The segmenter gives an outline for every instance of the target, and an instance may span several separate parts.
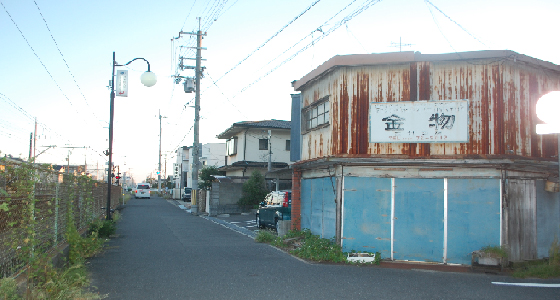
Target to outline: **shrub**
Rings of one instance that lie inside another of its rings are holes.
[[[242,188],[243,194],[242,198],[238,201],[238,205],[257,205],[264,200],[268,192],[265,185],[265,179],[263,175],[258,171],[254,171],[248,181],[244,183]]]
[[[276,237],[271,231],[267,230],[260,230],[257,234],[255,238],[255,241],[261,243],[270,243],[276,239]]]
[[[11,278],[3,278],[1,279],[0,280],[0,299],[11,300],[17,300],[22,298],[18,296],[17,290],[17,284],[15,280]]]

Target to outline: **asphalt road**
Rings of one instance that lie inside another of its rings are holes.
[[[560,280],[520,280],[505,276],[471,273],[457,273],[379,268],[372,266],[363,267],[348,265],[316,264],[305,262],[265,244],[256,243],[249,235],[239,233],[212,219],[194,216],[165,200],[155,198],[131,200],[122,211],[122,218],[118,225],[117,236],[109,242],[104,252],[89,261],[88,268],[91,274],[92,284],[98,288],[99,293],[109,295],[109,299],[314,299],[541,299],[560,299],[560,288],[546,287],[525,287],[496,285],[491,282],[560,284]]]

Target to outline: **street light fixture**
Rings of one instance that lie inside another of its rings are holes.
[[[157,78],[155,74],[150,71],[150,63],[146,59],[142,58],[135,58],[127,63],[123,65],[119,65],[115,60],[115,52],[113,52],[112,75],[110,84],[111,88],[110,101],[110,111],[109,134],[109,148],[107,153],[105,153],[109,156],[108,169],[108,175],[107,179],[108,187],[108,192],[106,208],[106,219],[111,221],[111,201],[112,171],[112,155],[113,133],[114,106],[115,92],[115,67],[120,66],[125,66],[131,63],[136,60],[143,60],[147,63],[148,67],[147,71],[142,74],[140,78],[141,82],[147,87],[150,87],[156,84]]]
[[[559,181],[560,184],[560,121],[557,116],[558,109],[560,108],[560,91],[552,91],[542,96],[537,102],[536,107],[536,111],[537,117],[547,124],[537,124],[536,129],[537,134],[550,134],[557,133],[558,155]]]

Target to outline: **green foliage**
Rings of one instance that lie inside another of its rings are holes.
[[[519,278],[525,278],[530,277],[535,278],[543,278],[543,279],[560,277],[560,244],[557,237],[554,241],[549,249],[549,258],[548,262],[544,261],[537,265],[533,265],[528,267],[515,270],[513,276]]]
[[[248,181],[244,183],[242,188],[243,194],[242,198],[238,201],[238,205],[257,205],[262,202],[268,193],[265,183],[265,179],[263,175],[258,171],[254,171],[251,175]]]
[[[17,284],[15,280],[11,278],[4,278],[0,279],[0,299],[7,300],[17,300],[21,299],[17,292]]]
[[[481,252],[491,257],[502,258],[506,258],[509,256],[505,247],[495,246],[486,246],[482,248],[481,247]]]
[[[345,257],[340,246],[334,243],[328,239],[321,238],[317,235],[311,235],[309,231],[305,232],[306,237],[302,245],[296,249],[291,251],[291,253],[299,257],[316,261],[343,262],[345,261]]]
[[[89,227],[89,232],[92,233],[97,233],[97,235],[101,238],[108,238],[116,232],[116,227],[115,220],[98,220],[96,221],[91,223]],[[113,218],[114,216],[116,214],[113,214]]]
[[[211,188],[212,182],[214,179],[213,175],[219,175],[223,173],[219,171],[217,167],[213,166],[207,166],[202,168],[199,172],[199,177],[198,188],[204,190],[208,190]]]
[[[257,234],[255,238],[255,241],[261,243],[269,243],[273,242],[276,238],[276,236],[272,231],[266,230],[260,230]]]
[[[85,259],[101,249],[104,241],[98,238],[97,231],[82,239],[76,228],[76,219],[90,221],[94,219],[99,210],[94,204],[92,191],[94,183],[92,179],[85,176],[64,175],[64,184],[69,186],[69,193],[66,199],[66,225],[64,234],[70,247],[70,267],[61,271],[52,266],[50,249],[54,246],[42,235],[46,224],[42,220],[46,212],[48,217],[53,212],[53,208],[59,209],[59,199],[54,197],[41,203],[36,199],[35,190],[38,183],[43,187],[56,184],[58,190],[58,181],[49,181],[49,176],[57,176],[52,170],[50,166],[34,164],[30,162],[6,163],[6,159],[0,159],[5,167],[0,174],[5,181],[6,190],[1,190],[0,194],[4,203],[0,207],[2,218],[6,217],[11,221],[5,222],[11,227],[8,232],[10,236],[6,245],[11,247],[17,254],[17,259],[23,263],[15,267],[16,271],[26,266],[25,299],[101,299],[99,295],[88,293],[81,290],[88,284],[85,268],[82,263]],[[17,293],[14,283],[3,278],[0,282],[0,299],[21,299]],[[73,210],[78,198],[82,214],[78,218]],[[40,211],[38,203],[44,208]]]

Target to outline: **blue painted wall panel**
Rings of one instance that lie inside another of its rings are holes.
[[[312,201],[311,196],[312,188],[311,190],[312,184],[312,180],[306,179],[301,179],[301,197],[300,201],[301,207],[300,206],[301,212],[301,229],[306,229],[304,228],[311,229],[311,213]]]
[[[408,179],[396,178],[395,199],[394,244],[394,259],[400,260],[435,261],[439,262],[443,261],[443,254],[444,202],[444,179]]]
[[[471,252],[482,248],[489,245],[496,246],[500,245],[500,179],[448,179],[448,241],[447,262],[452,263],[467,264],[471,263]]]
[[[544,190],[545,181],[537,180],[536,185],[537,197],[536,201],[537,209],[537,254],[538,258],[549,257],[549,249],[554,241],[555,237],[560,239],[560,193],[548,192]]]
[[[336,207],[334,187],[336,186],[336,179],[333,177],[329,177],[325,178],[319,179],[322,185],[322,191],[321,195],[322,203],[322,210],[321,231],[321,237],[331,239],[336,237]]]
[[[335,193],[333,192],[334,178],[326,177],[328,178],[303,179],[301,185],[301,229],[310,229],[312,233],[328,239],[333,238],[336,234],[336,212]]]
[[[345,252],[357,251],[380,252],[383,258],[391,257],[391,223],[390,219],[391,215],[391,178],[345,177],[344,182],[343,235],[342,245]]]

